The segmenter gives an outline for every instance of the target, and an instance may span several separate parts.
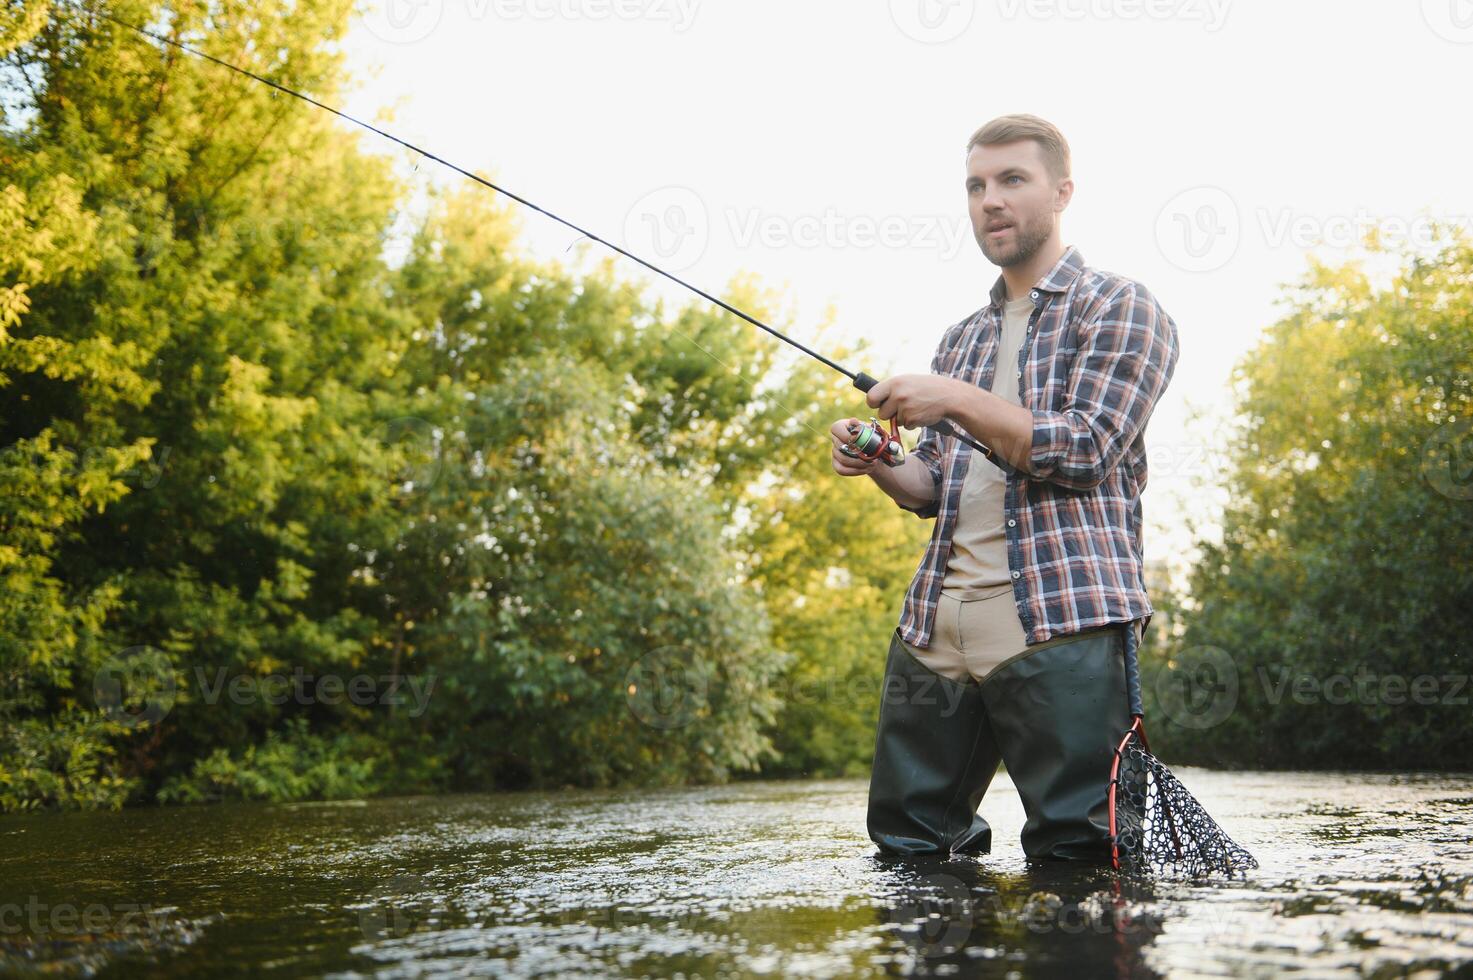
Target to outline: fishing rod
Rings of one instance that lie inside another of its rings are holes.
[[[118,18],[103,10],[93,10],[98,16],[153,40],[230,70],[328,112],[441,165],[523,205],[634,261],[799,350],[850,379],[856,389],[868,393],[879,381],[864,372],[852,371],[731,304],[578,225],[458,165],[343,111],[265,77],[170,38]],[[878,419],[872,416],[869,423],[850,426],[851,442],[839,448],[848,456],[868,460],[879,459],[892,467],[905,462],[895,418],[887,433]],[[992,451],[943,418],[936,425],[924,427],[940,436],[950,436],[993,459]]]

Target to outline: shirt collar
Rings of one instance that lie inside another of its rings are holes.
[[[1049,272],[1040,278],[1030,290],[1030,297],[1035,293],[1057,293],[1066,292],[1069,287],[1085,268],[1084,260],[1077,248],[1070,245]],[[1005,279],[1000,274],[990,292],[991,306],[1000,310],[1006,302],[1007,296]],[[1033,296],[1036,301],[1041,297]]]

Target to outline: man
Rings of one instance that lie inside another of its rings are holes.
[[[985,455],[929,429],[898,468],[842,454],[856,419],[834,423],[833,466],[841,476],[868,476],[903,509],[937,520],[890,643],[869,798],[868,831],[883,852],[909,854],[991,851],[991,828],[976,810],[1002,760],[1028,814],[1020,839],[1027,858],[1109,861],[1107,787],[1114,746],[1130,724],[1123,661],[1124,630],[1148,623],[1152,610],[1144,588],[1140,495],[1146,481],[1145,426],[1176,365],[1176,325],[1141,283],[1087,266],[1077,248],[1062,245],[1059,220],[1074,192],[1067,141],[1054,126],[1034,115],[1007,115],[981,126],[967,145],[965,185],[973,231],[985,257],[1001,269],[986,306],[944,332],[928,374],[896,375],[867,393],[876,416],[921,428],[948,418],[990,451]]]

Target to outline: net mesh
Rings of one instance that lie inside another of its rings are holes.
[[[1134,727],[1116,748],[1117,762],[1112,788],[1115,823],[1115,865],[1123,873],[1139,875],[1200,877],[1215,874],[1233,875],[1259,866],[1250,853],[1230,839],[1178,779],[1149,750]]]

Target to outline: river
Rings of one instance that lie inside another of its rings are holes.
[[[31,814],[0,818],[0,972],[54,976],[298,975],[411,977],[448,975],[771,976],[1147,977],[1158,976],[1407,976],[1473,972],[1473,776],[1209,771],[1181,766],[1174,771],[1261,867],[1241,881],[1139,883],[1102,870],[1026,863],[1017,842],[1025,814],[1005,772],[999,773],[980,810],[994,828],[992,855],[902,862],[878,858],[864,831],[865,781],[740,782],[720,787],[441,796],[333,803],[135,809],[118,813]]]

